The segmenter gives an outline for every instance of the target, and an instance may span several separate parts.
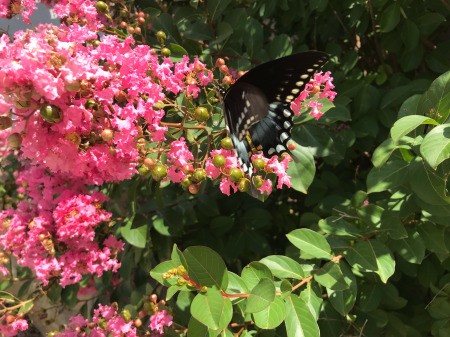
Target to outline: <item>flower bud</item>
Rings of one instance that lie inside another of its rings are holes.
[[[41,117],[46,121],[52,123],[58,123],[62,121],[62,113],[60,108],[53,105],[47,104],[45,104],[45,105],[41,107],[40,112]]]
[[[95,4],[95,7],[98,13],[103,14],[105,14],[109,12],[109,7],[105,2],[101,1],[97,1]]]
[[[210,116],[208,110],[204,107],[197,107],[194,113],[195,119],[199,122],[204,122],[208,120]]]
[[[4,130],[12,126],[13,122],[11,118],[8,116],[0,116],[0,130]]]
[[[231,139],[230,137],[226,137],[221,140],[221,146],[223,149],[230,150],[233,148],[233,144]]]

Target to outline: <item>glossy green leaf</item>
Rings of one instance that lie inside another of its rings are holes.
[[[287,237],[292,244],[298,248],[303,252],[308,254],[315,258],[322,259],[332,259],[331,248],[329,244],[324,237],[324,236],[316,232],[306,228],[302,229],[297,229],[287,234]]]
[[[292,45],[291,40],[289,36],[285,34],[279,34],[281,35],[276,35],[274,39],[266,46],[268,52],[271,59],[276,59],[285,56],[290,55],[292,52]]]
[[[427,124],[432,125],[436,125],[440,124],[432,118],[426,116],[418,115],[411,115],[402,118],[395,122],[391,130],[391,136],[394,142],[398,142],[402,137],[407,135],[421,125]]]
[[[312,282],[308,282],[305,289],[301,291],[299,296],[304,302],[307,306],[314,318],[318,320],[321,307],[323,302],[322,293],[321,287],[316,283]]]
[[[191,317],[189,321],[187,335],[187,337],[217,337],[220,332],[220,330],[216,329],[217,330],[210,329],[204,324],[199,321],[193,317]]]
[[[307,193],[308,189],[312,182],[316,171],[314,157],[309,149],[299,145],[297,143],[295,149],[291,151],[294,161],[290,161],[287,173],[291,178],[292,188],[296,190],[305,194]]]
[[[398,255],[402,256],[404,259],[410,263],[418,264],[422,263],[425,256],[425,247],[421,238],[418,232],[411,232],[408,237],[400,240],[395,241],[394,248]]]
[[[419,30],[416,24],[411,20],[407,19],[402,24],[401,34],[400,35],[403,42],[407,50],[411,50],[415,48],[419,42],[420,34]]]
[[[231,301],[227,298],[223,297],[220,291],[214,288],[208,288],[207,292],[197,294],[191,304],[191,313],[193,317],[210,329],[215,330],[222,330],[228,325],[232,317],[232,306]]]
[[[172,260],[168,260],[170,261],[163,261],[150,271],[150,276],[157,281],[162,284],[168,286],[173,285],[177,282],[176,281],[175,279],[171,279],[163,278],[162,275],[168,272],[171,269],[176,268],[180,265],[175,264]]]
[[[260,22],[253,18],[249,17],[246,22],[245,28],[246,34],[242,37],[247,51],[250,56],[254,56],[255,54],[260,52],[263,44],[263,30]]]
[[[337,290],[344,290],[349,288],[349,284],[345,281],[344,275],[341,269],[340,264],[332,262],[327,262],[324,266],[317,270],[314,276],[314,280],[320,284],[328,289]]]
[[[286,278],[291,278],[300,280],[304,278],[304,273],[302,268],[300,264],[296,261],[286,256],[280,255],[270,255],[260,260],[260,262],[266,265],[271,271],[274,276],[281,279]]]
[[[350,311],[353,307],[356,301],[357,295],[357,284],[356,279],[352,272],[350,267],[343,261],[339,264],[345,279],[345,283],[349,285],[349,289],[339,290],[335,290],[328,288],[326,288],[329,300],[333,306],[342,316],[346,316]]]
[[[423,94],[419,102],[418,108],[424,113],[435,118],[438,122],[444,123],[448,118],[450,114],[450,70],[440,76],[435,80],[431,84],[427,91]]]
[[[434,169],[445,160],[450,158],[450,125],[440,125],[431,130],[425,137],[420,147],[420,152],[423,157],[430,166]]]
[[[359,241],[349,250],[346,256],[348,263],[354,267],[360,268],[363,270],[376,272],[385,284],[389,278],[395,272],[395,261],[390,250],[381,242],[373,240],[368,240],[366,241]]]
[[[419,29],[422,35],[424,36],[428,36],[438,28],[440,24],[446,21],[445,17],[442,14],[433,12],[426,12],[418,18],[417,22],[418,22]]]
[[[259,312],[267,308],[273,301],[275,297],[275,286],[273,280],[266,278],[262,278],[256,286],[252,290],[249,295],[247,299],[247,303],[246,305],[245,312],[250,313],[254,313]]]
[[[273,280],[273,276],[270,270],[267,266],[260,262],[252,262],[244,267],[241,274],[242,279],[250,290],[254,288],[260,281],[261,279],[266,278]]]
[[[315,318],[314,318],[305,302],[300,298],[295,295],[292,295],[285,299],[286,311],[286,315],[285,322],[287,337],[320,337],[320,332]]]
[[[220,255],[208,247],[200,246],[193,246],[186,249],[183,253],[185,260],[183,264],[188,273],[189,277],[193,279],[198,284],[202,286],[209,286],[207,287],[215,286],[219,289],[226,289],[228,284],[228,278],[226,266]]]
[[[316,125],[310,124],[312,125],[305,124],[300,126],[293,129],[292,134],[292,139],[299,144],[302,144],[303,147],[308,147],[308,148],[314,156],[323,157],[329,156],[333,153],[332,149],[334,144],[333,140],[329,133],[322,128]]]
[[[149,225],[145,221],[145,219],[141,216],[136,215],[128,220],[123,227],[121,227],[120,233],[127,242],[136,247],[141,248],[145,248],[147,241],[147,237],[149,230]]]
[[[276,297],[273,302],[271,302],[269,306],[263,310],[253,314],[253,319],[257,327],[264,329],[274,329],[278,326],[284,321],[286,314],[286,307],[284,301],[280,297]]]
[[[178,62],[182,60],[183,58],[183,56],[188,55],[188,52],[181,46],[177,44],[172,43],[168,46],[170,46],[171,53],[170,58],[173,62]]]
[[[418,158],[408,168],[409,179],[408,181],[412,189],[418,197],[427,203],[434,205],[450,205],[450,198],[448,194],[446,183],[447,183],[448,176],[443,172],[435,171]]]
[[[387,162],[379,168],[373,168],[369,173],[367,177],[367,189],[368,193],[382,192],[387,190],[392,189],[405,183],[406,182],[409,163],[404,161],[398,160],[392,160]]]
[[[215,21],[218,20],[223,13],[225,9],[231,2],[231,0],[208,0],[206,3],[209,16],[210,16],[211,21]]]
[[[379,20],[380,27],[380,31],[384,33],[390,32],[391,31],[396,27],[400,20],[400,6],[398,3],[394,2],[389,5],[382,13]]]

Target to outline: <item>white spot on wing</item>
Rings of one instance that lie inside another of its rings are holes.
[[[291,127],[291,123],[287,121],[286,120],[283,124],[283,126],[285,129],[289,129]]]
[[[276,146],[276,150],[279,154],[280,153],[284,151],[286,151],[286,148],[282,145],[280,144]]]
[[[308,74],[304,74],[299,77],[302,79],[306,79],[310,76]]]
[[[276,150],[274,148],[270,148],[268,151],[268,154],[271,155],[274,153],[275,153]]]
[[[289,95],[286,97],[286,101],[290,102],[291,101],[295,98],[294,97],[293,95]]]
[[[291,90],[292,94],[296,95],[297,94],[301,91],[300,90],[296,88]]]
[[[314,69],[312,68],[308,68],[306,71],[310,73],[314,71]]]
[[[279,139],[280,137],[280,140],[284,143],[289,137],[288,133],[287,132],[283,132],[282,134],[281,132]]]
[[[283,113],[284,117],[288,118],[289,117],[291,116],[291,112],[289,110],[285,109],[284,108]]]
[[[304,85],[304,81],[299,81],[295,83],[297,84],[296,85],[299,87],[303,86]],[[307,75],[305,76],[307,77],[309,76]],[[302,75],[304,76],[306,75]]]

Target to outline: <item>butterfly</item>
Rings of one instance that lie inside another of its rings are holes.
[[[222,91],[222,101],[226,125],[240,164],[245,173],[252,175],[253,169],[251,162],[252,153],[262,152],[267,158],[289,152],[287,143],[291,138],[291,131],[293,124],[293,113],[290,108],[290,103],[304,88],[316,71],[322,67],[329,59],[329,55],[323,52],[315,51],[308,51],[284,57],[261,64],[251,69],[232,84],[227,91]]]

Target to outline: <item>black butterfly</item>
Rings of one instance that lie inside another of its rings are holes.
[[[289,104],[303,89],[315,72],[328,61],[330,55],[317,51],[308,51],[277,59],[257,66],[250,70],[237,80],[223,95],[223,102],[226,125],[242,168],[247,173],[252,174],[253,169],[250,159],[253,153],[260,151],[268,158],[276,154],[281,154],[288,151],[287,144],[291,137],[291,131],[293,124],[293,115]]]

